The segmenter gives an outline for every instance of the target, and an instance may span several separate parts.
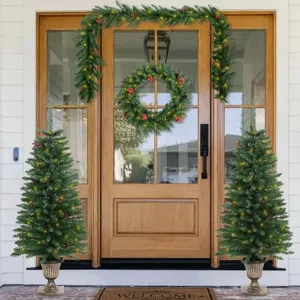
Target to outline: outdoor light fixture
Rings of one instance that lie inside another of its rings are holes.
[[[166,31],[158,31],[157,34],[157,39],[158,59],[160,62],[161,58],[161,53],[165,51],[165,62],[166,64],[167,60],[169,52],[171,40],[169,35],[168,35]],[[150,62],[150,53],[151,55],[151,59],[154,60],[155,42],[155,32],[153,31],[148,31],[144,39],[144,49],[147,60]]]

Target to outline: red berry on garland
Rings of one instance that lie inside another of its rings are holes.
[[[182,77],[178,79],[178,83],[181,84],[185,81],[184,80]]]
[[[148,76],[148,80],[149,82],[153,82],[153,78],[150,74],[150,76]]]
[[[96,49],[95,51],[94,49],[91,54],[94,55],[98,54],[97,53]]]
[[[148,119],[146,114],[143,114],[142,116],[142,120],[147,120]]]
[[[34,142],[32,143],[33,147],[37,147],[38,145],[38,143],[36,142]]]
[[[231,47],[231,43],[227,43],[226,46],[227,48]]]
[[[238,142],[236,143],[236,147],[240,147],[241,144]]]
[[[216,14],[216,19],[220,19],[220,13],[218,11]]]
[[[99,24],[102,23],[102,19],[98,19],[95,21]]]
[[[182,118],[177,116],[175,118],[176,122],[180,123],[181,121],[182,123]]]
[[[135,16],[135,14],[133,13],[131,13],[131,17],[134,18]]]
[[[134,93],[134,89],[132,88],[130,88],[127,90],[129,94],[133,94]]]

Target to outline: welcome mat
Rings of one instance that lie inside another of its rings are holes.
[[[217,299],[213,290],[208,288],[171,288],[157,287],[133,288],[129,287],[127,288],[122,287],[118,288],[106,288],[100,289],[95,299],[96,300],[134,300],[161,300],[165,299],[172,300],[186,299],[203,300],[215,300]]]

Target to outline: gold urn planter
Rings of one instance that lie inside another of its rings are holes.
[[[41,295],[51,296],[55,296],[64,294],[64,288],[65,287],[61,286],[58,287],[55,282],[59,275],[59,271],[61,266],[62,261],[48,261],[50,262],[41,263],[42,268],[44,277],[48,281],[46,285],[47,286],[40,286],[38,289],[37,293]]]
[[[242,261],[245,266],[246,270],[247,277],[251,280],[251,282],[249,286],[243,287],[241,289],[242,293],[245,294],[255,296],[262,296],[267,294],[267,288],[259,285],[258,280],[261,278],[265,262],[265,261],[250,262],[248,263]]]

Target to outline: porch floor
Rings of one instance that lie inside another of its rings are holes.
[[[65,286],[65,293],[63,296],[55,297],[45,297],[36,295],[37,286],[4,286],[0,288],[0,300],[68,300],[93,300],[98,291],[99,287],[75,287]],[[268,300],[300,300],[300,287],[292,287],[288,288],[269,288],[269,292],[268,296],[262,297],[247,297],[240,294],[240,288],[214,288],[218,300],[234,300],[245,299]]]

